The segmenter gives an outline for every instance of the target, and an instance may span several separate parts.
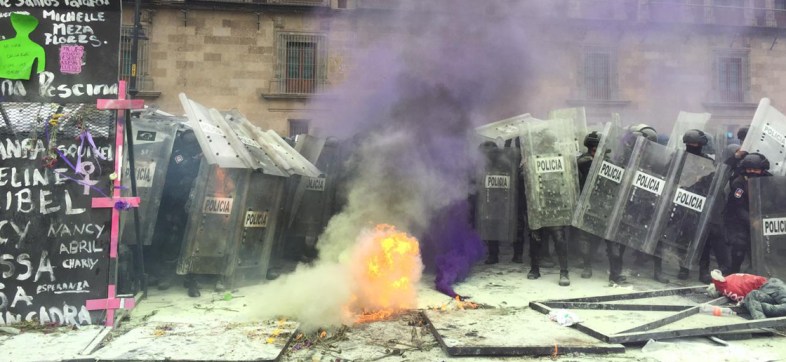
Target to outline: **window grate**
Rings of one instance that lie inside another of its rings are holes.
[[[289,127],[289,136],[292,137],[303,134],[308,134],[310,121],[301,119],[288,119]]]
[[[747,54],[739,52],[730,53],[722,52],[716,55],[715,64],[716,62],[716,77],[715,75],[717,93],[717,97],[720,102],[739,103],[744,102],[747,98],[749,78]]]
[[[305,34],[279,33],[277,45],[278,64],[276,78],[273,91],[277,93],[294,94],[309,94],[321,91],[326,83],[326,63],[327,53],[325,36],[318,34]]]
[[[132,52],[133,26],[122,26],[120,49],[120,79],[130,82],[132,74],[132,67],[133,59]],[[137,86],[141,91],[149,82],[146,81],[149,73],[148,68],[148,40],[145,36],[146,30],[143,26],[140,30],[140,34],[138,43],[137,72]]]
[[[589,100],[612,100],[616,98],[616,61],[614,57],[614,53],[610,50],[594,48],[587,48],[584,50],[583,61],[581,67],[581,76],[583,83],[583,89],[584,97]]]

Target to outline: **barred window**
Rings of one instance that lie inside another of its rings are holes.
[[[608,49],[594,48],[585,48],[584,51],[580,72],[583,83],[583,92],[586,99],[591,100],[612,100],[616,98],[616,88],[617,84],[616,75],[616,60],[613,51]]]
[[[133,55],[132,52],[132,43],[134,26],[122,26],[120,50],[120,79],[130,82],[132,74]],[[137,86],[140,90],[144,89],[144,85],[149,84],[144,80],[148,75],[148,40],[146,36],[146,29],[142,25],[138,39],[137,60]]]
[[[302,134],[308,134],[310,121],[302,119],[288,119],[289,127],[289,136],[291,137]]]
[[[326,81],[326,44],[325,35],[282,33],[278,34],[278,53],[277,92],[290,94],[307,93],[314,93],[321,90]]]
[[[715,59],[715,65],[716,71],[715,80],[718,100],[722,102],[740,103],[745,101],[749,81],[747,52],[717,52]]]

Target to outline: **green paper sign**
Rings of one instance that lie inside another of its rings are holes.
[[[13,27],[16,32],[16,36],[12,38],[0,41],[0,78],[19,80],[30,80],[32,67],[37,63],[35,71],[37,73],[44,71],[46,64],[46,58],[44,48],[40,45],[30,39],[30,34],[38,25],[38,21],[34,16],[17,13],[11,14],[11,22]]]

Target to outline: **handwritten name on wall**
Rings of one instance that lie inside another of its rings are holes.
[[[78,103],[93,102],[97,99],[117,94],[121,22],[119,0],[0,0],[0,95],[4,100],[21,102],[38,101],[44,102],[63,101]]]
[[[100,322],[100,312],[89,312],[85,306],[85,300],[105,298],[109,275],[108,259],[110,226],[110,210],[90,208],[92,197],[102,197],[99,189],[110,190],[108,176],[112,169],[113,153],[108,140],[96,138],[97,150],[82,149],[81,159],[84,164],[93,164],[92,188],[86,188],[82,179],[62,159],[52,168],[43,167],[41,160],[48,154],[40,140],[5,138],[0,139],[0,326],[27,321],[36,321],[42,324],[57,324],[82,325]],[[72,164],[80,154],[75,140],[57,147]],[[96,150],[105,160],[95,156]]]

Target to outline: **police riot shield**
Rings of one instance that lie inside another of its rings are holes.
[[[244,143],[243,139],[262,131],[253,126],[241,115],[233,118],[232,114],[206,108],[181,94],[181,99],[191,124],[199,128],[195,133],[207,161],[201,164],[197,181],[190,195],[189,216],[177,271],[180,275],[186,273],[233,275],[237,269],[255,268],[261,272],[266,271],[273,245],[285,181],[288,176],[273,159],[280,156],[274,147],[270,153],[255,137]],[[317,168],[306,161],[297,165],[309,170]],[[208,161],[208,153],[214,162]]]
[[[137,240],[141,240],[144,245],[151,245],[166,178],[167,171],[176,133],[179,125],[185,119],[156,115],[155,113],[149,114],[142,113],[139,117],[131,119],[134,133],[133,137],[137,194],[140,198],[139,213],[140,234],[137,238],[134,223],[133,213],[126,213],[122,214],[121,233],[123,242],[130,245],[136,244]],[[131,193],[130,171],[129,165],[125,164],[123,174],[123,183],[126,188],[122,193],[129,197]],[[124,160],[129,160],[127,154]]]
[[[235,241],[241,231],[237,228],[241,215],[246,216],[241,202],[237,202],[239,194],[246,190],[251,170],[242,168],[238,169],[223,168],[203,162],[190,196],[188,209],[189,215],[177,269],[177,273],[182,275],[190,273],[205,274],[232,275],[234,258],[237,253],[235,249]]]
[[[755,177],[749,180],[749,194],[751,229],[751,258],[753,273],[764,276],[768,278],[773,277],[784,278],[786,274],[786,237],[786,176]]]
[[[559,119],[544,121],[533,118],[522,125],[521,140],[522,163],[525,176],[525,189],[529,227],[534,230],[550,226],[563,226],[570,225],[579,192],[574,140],[575,134],[571,120]]]
[[[753,153],[754,152],[763,154],[770,162],[770,168],[769,172],[775,175],[782,176],[786,175],[786,116],[771,105],[769,98],[763,98],[760,102],[753,119],[746,137],[741,147],[742,150]]]
[[[335,210],[334,205],[336,187],[336,182],[341,161],[338,144],[335,140],[327,140],[307,135],[299,137],[295,148],[310,160],[314,161],[322,173],[317,177],[303,176],[291,179],[294,183],[290,216],[288,223],[290,236],[304,238],[309,247],[313,247],[317,237],[321,234]]]
[[[618,200],[621,192],[630,150],[622,141],[626,131],[620,127],[608,122],[601,131],[602,136],[585,183],[578,200],[576,209],[573,215],[572,225],[577,228],[600,237],[611,240],[611,226],[613,222],[612,218],[614,207]]]
[[[508,242],[515,242],[518,219],[517,212],[517,192],[516,187],[518,180],[518,169],[520,162],[520,152],[515,148],[505,147],[507,148],[494,148],[483,151],[485,161],[477,179],[477,185],[475,227],[481,239]]]
[[[663,259],[674,261],[683,267],[690,269],[697,261],[706,238],[708,226],[717,195],[723,190],[723,183],[720,178],[715,177],[717,170],[713,160],[678,150],[678,162],[676,163],[680,170],[668,183],[674,185],[666,196],[656,218],[659,222],[655,227],[660,246],[656,248]]]
[[[227,130],[222,125],[222,121],[221,117],[215,118],[209,109],[198,103],[192,100],[188,99],[186,95],[181,93],[179,96],[181,104],[186,112],[190,125],[194,132],[202,150],[206,162],[211,165],[217,165],[224,168],[249,168],[248,161],[239,154],[240,150],[237,145],[233,145],[227,137]]]
[[[231,137],[236,138],[245,150],[240,152],[248,161],[247,163],[253,168],[257,169],[264,173],[269,175],[286,177],[290,175],[280,168],[269,154],[264,150],[262,145],[256,141],[251,133],[250,129],[245,126],[244,116],[235,110],[223,114],[227,125],[232,131],[230,134]]]
[[[576,154],[581,155],[583,148],[583,138],[588,134],[588,129],[585,108],[583,107],[577,107],[575,108],[564,108],[550,111],[548,117],[550,119],[568,119],[572,121],[574,129],[574,142]]]
[[[503,120],[490,123],[476,128],[476,133],[486,140],[490,140],[496,142],[499,147],[503,147],[504,141],[520,136],[522,130],[527,122],[534,120],[537,120],[529,114],[523,114]]]
[[[650,141],[643,137],[636,137],[635,141],[625,173],[622,192],[612,216],[612,229],[610,233],[615,241],[649,254],[654,254],[657,247],[657,237],[654,233],[657,220],[658,211],[669,195],[669,186],[667,180],[672,179],[677,171],[676,162],[676,150],[667,147]]]
[[[710,113],[693,113],[681,111],[680,112],[670,134],[667,146],[672,149],[685,150],[685,145],[683,142],[683,136],[688,130],[697,129],[709,134],[712,134],[707,128],[711,115]]]
[[[245,274],[249,272],[265,273],[268,269],[278,227],[281,207],[284,197],[284,189],[287,178],[265,174],[257,171],[248,173],[248,182],[240,201],[244,206],[235,226],[236,234],[236,247],[232,249],[236,254],[233,258],[235,262],[230,264],[229,274],[236,274],[241,271]]]

